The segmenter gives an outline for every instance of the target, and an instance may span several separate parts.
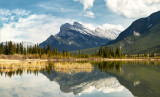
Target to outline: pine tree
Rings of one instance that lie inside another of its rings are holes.
[[[8,42],[6,42],[5,49],[4,53],[5,51],[5,55],[8,55]]]
[[[101,46],[99,50],[98,55],[101,57],[103,57],[103,53],[104,55],[103,51],[103,47]]]
[[[14,42],[13,47],[14,55],[16,52],[16,44]]]
[[[20,53],[23,54],[23,49],[24,51],[23,44],[23,43],[20,43]]]
[[[66,56],[69,57],[70,57],[70,54],[68,50],[66,52]]]
[[[121,51],[119,47],[117,47],[116,50],[116,57],[120,58],[122,55]]]
[[[16,53],[18,54],[22,53],[20,51],[20,47],[18,43],[17,42]]]
[[[56,50],[54,46],[53,52],[53,56],[57,55],[56,54]]]
[[[39,48],[38,53],[40,58],[41,58],[42,52],[41,48],[40,50]]]
[[[0,54],[4,54],[4,47],[3,43],[1,43],[0,50]]]
[[[115,57],[115,53],[113,48],[110,48],[109,53],[110,51],[110,55],[111,57]]]
[[[27,54],[29,54],[29,46],[27,44]]]
[[[14,50],[12,42],[10,41],[8,44],[8,53],[9,55],[13,55],[14,54]]]
[[[42,54],[46,54],[45,45],[42,49]]]
[[[64,58],[66,55],[65,50],[63,50],[62,55]]]
[[[25,56],[27,53],[26,48],[24,48],[23,53]]]
[[[47,47],[47,53],[50,58],[52,56],[52,52],[51,47],[49,44]]]
[[[107,48],[106,46],[103,52],[104,52],[104,57],[108,58],[109,56],[108,46]]]

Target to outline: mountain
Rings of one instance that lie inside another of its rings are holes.
[[[120,46],[123,52],[127,54],[144,53],[153,53],[160,52],[160,37],[159,39],[160,33],[160,11],[158,11],[145,18],[142,18],[135,21],[125,30],[119,34],[119,36],[114,40],[107,43],[107,46],[114,47]]]
[[[132,93],[133,97],[159,97],[160,92],[158,87],[157,86],[160,81],[156,78],[160,76],[159,70],[160,72],[159,64],[156,63],[158,62],[152,64],[148,63],[144,64],[146,62],[137,62],[136,64],[131,62],[124,63],[122,62],[94,62],[91,64],[95,67],[94,68],[91,72],[82,72],[84,71],[79,72],[65,73],[60,71],[64,71],[61,67],[59,71],[55,71],[54,67],[50,72],[46,72],[42,71],[39,73],[41,73],[48,78],[48,80],[55,82],[60,85],[60,90],[65,93],[68,93],[73,92],[75,96],[76,95],[86,93],[91,93],[89,92],[95,93],[95,90],[99,91],[102,93],[113,93],[125,91],[124,93],[129,94],[127,93]],[[131,96],[127,96],[125,97],[129,97]],[[119,96],[122,97],[124,96]]]
[[[120,31],[112,29],[109,31],[103,31],[103,30],[99,28],[95,29],[95,31],[89,29],[83,25],[77,22],[73,22],[75,23],[72,25],[68,23],[63,24],[60,28],[60,32],[59,33],[55,35],[51,35],[48,39],[41,43],[39,46],[42,47],[49,45],[51,45],[52,50],[54,47],[60,49],[62,52],[63,48],[65,50],[73,51],[76,50],[89,48],[96,47],[103,45],[104,45],[110,41],[110,40],[115,38],[110,34],[114,34],[118,36],[117,34],[121,32]],[[111,32],[110,33],[106,34],[107,32]]]
[[[101,91],[104,93],[119,92],[123,91],[123,90],[125,87],[119,83],[119,82],[115,77],[111,76],[108,74],[104,72],[102,72],[98,70],[94,70],[91,72],[90,73],[86,72],[72,73],[68,74],[59,72],[56,72],[52,70],[49,75],[47,72],[40,72],[44,75],[51,81],[54,81],[58,83],[62,92],[67,93],[73,92],[74,94],[74,95],[86,93],[94,92],[94,90]]]

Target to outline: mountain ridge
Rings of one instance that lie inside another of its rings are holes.
[[[122,40],[123,39],[127,37],[135,34],[135,32],[139,32],[137,33],[142,34],[149,31],[153,26],[159,23],[160,23],[160,18],[159,20],[160,12],[160,11],[153,13],[149,16],[145,18],[142,18],[138,19],[132,23],[129,27],[119,34],[119,35],[115,40],[111,41],[108,43],[106,44],[109,45],[115,43]]]
[[[124,31],[114,40],[106,44],[108,45],[105,46],[114,47],[119,46],[124,53],[129,54],[135,54],[152,53],[159,53],[160,51],[159,47],[160,43],[159,34],[160,36],[160,11],[158,11],[145,18],[142,18],[135,21]]]
[[[72,51],[76,50],[89,48],[96,47],[103,45],[104,45],[112,39],[110,38],[109,40],[106,35],[105,37],[105,32],[99,32],[95,30],[95,31],[89,29],[83,25],[77,22],[73,22],[75,23],[72,25],[68,23],[63,24],[60,28],[60,32],[59,33],[55,35],[51,35],[48,39],[41,43],[40,44],[39,46],[42,47],[47,47],[47,45],[51,45],[52,50],[54,47],[57,48],[62,51],[63,50],[67,50]],[[113,30],[111,33],[112,33],[115,31]],[[118,33],[118,29],[117,32],[114,33]]]

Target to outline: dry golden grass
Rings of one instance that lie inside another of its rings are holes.
[[[3,61],[5,62],[0,61],[0,71],[2,72],[6,72],[15,71],[19,69],[26,70],[28,69],[33,70],[39,70],[45,68],[48,64],[45,62],[27,62],[21,61],[23,62],[19,61]]]
[[[91,72],[93,69],[93,65],[92,67],[91,63],[72,63],[67,62],[63,63],[55,63],[54,66],[54,71],[58,72],[67,73],[72,73],[87,72]]]

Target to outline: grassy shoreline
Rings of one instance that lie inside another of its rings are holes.
[[[153,57],[149,58],[145,57],[135,58],[102,58],[98,57],[84,58],[80,58],[72,57],[68,58],[64,57],[66,58],[62,57],[54,57],[50,58],[44,57],[45,58],[40,58],[35,55],[20,55],[14,54],[16,55],[0,55],[0,62],[10,61],[15,62],[27,61],[28,62],[36,62],[34,61],[38,62],[42,62],[55,61],[55,62],[60,61],[60,62],[67,61],[160,61],[160,58],[158,57]]]
[[[13,62],[18,63],[23,61],[30,62],[49,62],[47,61],[59,62],[72,61],[70,62],[74,61],[72,62],[76,61],[74,62],[79,61],[160,61],[160,59],[158,58],[120,58],[122,59],[118,58],[54,58],[52,59],[0,59],[0,62]]]

